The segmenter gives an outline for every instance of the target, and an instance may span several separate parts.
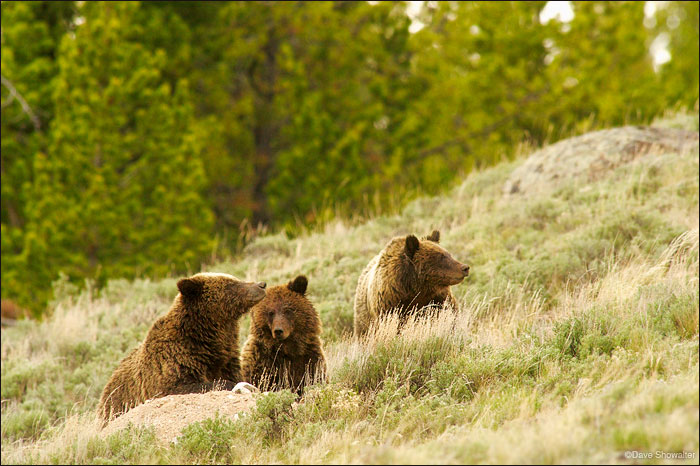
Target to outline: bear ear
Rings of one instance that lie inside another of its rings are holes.
[[[439,243],[440,237],[440,231],[438,230],[433,230],[431,234],[424,239],[432,241],[436,243]]]
[[[190,278],[183,278],[178,281],[177,285],[180,292],[183,296],[189,298],[193,298],[197,297],[202,294],[203,290],[203,285],[201,281]]]
[[[410,235],[406,237],[405,246],[406,254],[412,259],[419,247],[419,242],[418,238],[414,235]]]
[[[290,290],[304,296],[308,285],[308,279],[303,275],[298,275],[294,280],[289,282],[287,286],[289,290]]]

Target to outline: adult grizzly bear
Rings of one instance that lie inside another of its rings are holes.
[[[276,286],[269,289],[265,298],[251,310],[251,322],[250,333],[242,352],[242,379],[264,390],[271,390],[288,388],[301,394],[305,385],[318,381],[325,380],[326,364],[320,337],[321,323],[317,312],[305,295],[308,283],[307,277],[300,275],[285,285]]]
[[[434,230],[430,235],[420,240],[414,235],[393,238],[378,255],[371,260],[359,277],[354,304],[354,334],[361,337],[368,331],[370,324],[383,315],[394,311],[398,312],[401,321],[405,321],[407,317],[423,307],[431,304],[440,305],[446,303],[456,309],[456,302],[449,286],[459,284],[469,273],[469,267],[452,258],[449,252],[439,245],[440,231]]]
[[[238,319],[265,296],[265,282],[255,283],[243,282],[228,274],[200,273],[190,277],[179,280],[177,284],[179,292],[170,310],[153,324],[143,342],[119,363],[102,393],[97,413],[107,421],[152,398],[175,394],[181,394],[206,391],[218,387],[229,389],[241,381],[238,338],[239,330]]]

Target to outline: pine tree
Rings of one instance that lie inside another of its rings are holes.
[[[19,274],[27,214],[28,194],[33,177],[34,156],[38,151],[45,150],[47,141],[46,132],[54,113],[52,95],[57,69],[54,58],[61,38],[69,30],[75,9],[74,2],[2,2],[2,51],[1,55],[2,93],[1,169],[2,173],[1,243],[2,257],[2,296],[16,298],[11,290],[26,289],[26,284],[21,283]]]
[[[546,2],[440,2],[435,5],[427,1],[422,16],[427,26],[413,36],[412,43],[416,50],[414,64],[416,72],[426,84],[427,91],[412,103],[402,134],[413,143],[403,162],[409,169],[400,174],[401,160],[397,159],[395,171],[403,182],[421,183],[430,191],[441,189],[458,173],[468,171],[475,166],[492,164],[528,135],[533,138],[541,137],[547,125],[546,114],[553,99],[545,75],[547,65],[545,41],[553,32],[551,25],[542,25],[538,15]]]
[[[101,281],[108,277],[129,277],[138,274],[159,274],[195,267],[212,246],[211,231],[213,217],[201,194],[206,182],[200,158],[201,145],[191,130],[192,110],[188,100],[187,82],[181,79],[174,90],[162,75],[167,58],[162,50],[149,51],[142,42],[145,31],[136,19],[139,3],[88,3],[78,11],[84,22],[75,29],[75,35],[63,38],[58,61],[59,73],[54,93],[56,116],[52,122],[48,150],[36,158],[34,183],[23,252],[25,277],[43,291],[62,272],[75,281],[91,276]],[[42,305],[45,294],[35,298],[34,307]]]
[[[390,156],[410,142],[396,137],[396,131],[405,116],[405,109],[410,101],[413,82],[410,71],[409,21],[403,4],[389,2],[372,5],[362,2],[339,2],[334,4],[305,5],[303,13],[290,8],[283,20],[289,30],[278,48],[277,68],[284,81],[278,86],[277,105],[288,112],[280,133],[284,145],[277,149],[265,190],[270,209],[276,217],[292,221],[295,216],[306,223],[316,221],[316,216],[339,206],[357,209],[368,194],[379,193],[389,185],[382,172]],[[399,189],[392,182],[390,190]]]

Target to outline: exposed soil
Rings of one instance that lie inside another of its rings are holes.
[[[180,434],[182,429],[192,423],[213,417],[217,411],[221,417],[235,419],[243,412],[248,412],[255,404],[255,397],[259,394],[251,393],[234,393],[230,391],[211,391],[211,392],[180,395],[171,395],[150,400],[133,408],[112,421],[100,432],[106,436],[126,427],[131,423],[135,426],[154,426],[157,438],[163,442],[173,442]]]

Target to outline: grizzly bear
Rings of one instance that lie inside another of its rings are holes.
[[[371,260],[359,277],[354,302],[354,333],[358,336],[365,335],[371,324],[381,316],[391,312],[397,312],[401,323],[425,306],[447,304],[456,310],[456,302],[449,287],[462,282],[469,272],[469,267],[456,260],[443,248],[439,245],[440,231],[434,230],[430,235],[420,240],[414,235],[393,238],[378,255]]]
[[[8,326],[15,325],[17,320],[29,316],[29,312],[25,309],[21,307],[13,301],[8,299],[2,299],[0,303],[1,317],[1,324],[3,327]]]
[[[142,343],[121,361],[102,392],[98,412],[105,422],[152,398],[175,394],[202,392],[217,388],[231,389],[241,380],[238,339],[239,327],[239,318],[265,297],[265,283],[243,282],[228,274],[216,273],[198,273],[191,277],[179,280],[177,284],[179,292],[168,313],[156,320]]]
[[[251,310],[251,322],[250,333],[242,352],[242,370],[243,380],[252,384],[264,391],[288,388],[302,395],[305,385],[325,380],[326,364],[320,336],[321,332],[321,322],[317,312],[305,295],[308,283],[307,277],[300,275],[285,285],[276,286],[269,289],[265,298]]]

